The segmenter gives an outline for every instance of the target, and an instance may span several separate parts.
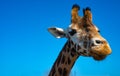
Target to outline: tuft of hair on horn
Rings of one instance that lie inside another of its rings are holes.
[[[79,10],[80,10],[80,6],[78,4],[74,4],[72,7],[72,9],[77,8]]]

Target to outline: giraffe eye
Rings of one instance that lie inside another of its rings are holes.
[[[100,30],[97,31],[100,33]]]
[[[72,36],[77,32],[75,31],[77,30],[73,29],[68,33]]]

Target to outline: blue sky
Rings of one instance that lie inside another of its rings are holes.
[[[107,39],[111,46],[112,50],[112,54],[109,56],[104,60],[99,62],[87,57],[80,57],[76,62],[72,70],[71,75],[75,76],[120,76],[120,71],[119,73],[120,67],[120,50],[119,52],[120,42],[120,25],[119,27],[120,13],[120,1],[118,0],[68,0],[42,0],[44,1],[38,0],[0,0],[0,76],[46,76],[52,66],[60,51],[64,45],[67,39],[57,39],[52,36],[47,30],[48,27],[55,26],[65,28],[70,24],[71,15],[70,14],[72,5],[76,3],[80,5],[81,8],[82,9],[88,6],[91,7],[93,15],[93,22],[100,30],[103,37]],[[82,16],[82,10],[78,13]]]

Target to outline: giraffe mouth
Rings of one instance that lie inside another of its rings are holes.
[[[102,55],[97,53],[91,52],[91,57],[92,55],[93,59],[98,61],[103,60],[105,59],[107,55]]]

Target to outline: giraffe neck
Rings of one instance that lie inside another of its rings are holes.
[[[69,76],[71,70],[75,62],[79,56],[75,50],[74,46],[70,46],[74,44],[72,43],[70,43],[72,42],[68,40],[67,42],[60,53],[53,66],[49,74],[49,76]]]

